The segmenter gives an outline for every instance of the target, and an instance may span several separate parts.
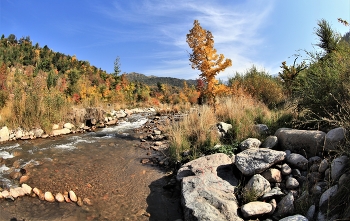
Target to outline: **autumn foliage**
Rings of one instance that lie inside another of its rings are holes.
[[[216,97],[218,93],[222,92],[223,87],[218,88],[218,82],[215,78],[218,73],[224,70],[228,67],[232,65],[232,61],[229,59],[225,59],[224,54],[218,54],[214,46],[214,38],[211,32],[206,30],[202,28],[197,20],[194,21],[194,26],[187,35],[187,42],[189,46],[192,50],[189,60],[191,61],[193,69],[197,69],[201,72],[200,77],[204,81],[206,85],[202,92],[207,97],[209,104],[213,105],[215,110]]]

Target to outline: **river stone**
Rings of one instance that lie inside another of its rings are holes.
[[[212,173],[216,175],[217,175],[217,169],[219,166],[226,165],[231,165],[232,163],[230,157],[225,154],[221,153],[217,153],[215,154],[214,154],[198,158],[185,164],[178,170],[177,177],[176,177],[178,181],[182,180],[184,177],[203,174],[206,173]]]
[[[244,218],[247,218],[259,216],[270,213],[272,210],[273,209],[271,204],[270,203],[255,201],[256,202],[251,202],[246,204],[241,207],[241,211],[243,215]]]
[[[346,138],[347,132],[347,130],[343,127],[340,127],[333,129],[328,132],[325,137],[325,141],[324,150],[329,151],[331,151],[339,149],[339,145],[345,144],[344,143]]]
[[[286,188],[289,189],[294,189],[298,187],[299,187],[299,183],[296,179],[292,177],[288,177],[286,181]]]
[[[63,195],[66,202],[68,203],[72,202],[69,197],[69,194],[66,190]]]
[[[299,169],[306,170],[308,166],[308,161],[305,157],[300,154],[294,153],[292,153],[286,157],[287,164],[288,163],[293,167],[295,167]]]
[[[52,130],[52,132],[51,132],[53,136],[63,135],[71,133],[71,130],[67,128],[63,128],[63,129]]]
[[[321,131],[311,130],[301,130],[286,128],[281,128],[276,131],[275,136],[277,136],[279,145],[282,150],[289,150],[295,153],[298,153],[303,155],[306,153],[307,157],[317,156],[316,155],[323,150],[324,143],[325,137],[325,133]]]
[[[32,188],[28,185],[24,183],[22,184],[22,188],[24,192],[26,195],[30,195],[32,192]]]
[[[18,189],[10,188],[10,195],[14,198],[16,198],[20,196],[20,195],[17,190]]]
[[[88,198],[84,198],[83,201],[84,204],[89,206],[93,205],[90,199]]]
[[[5,126],[1,128],[0,131],[0,142],[8,141],[10,137],[10,133],[8,128],[6,127],[8,126]]]
[[[52,130],[56,130],[60,128],[61,127],[57,124],[53,124],[52,129]]]
[[[315,214],[316,209],[315,205],[311,205],[308,210],[306,214],[306,218],[309,220],[313,220],[313,218]]]
[[[269,149],[273,148],[277,145],[278,141],[277,137],[275,136],[268,136],[264,141],[261,146],[263,148],[269,148]]]
[[[285,159],[286,153],[282,151],[277,151],[265,148],[261,148],[257,149],[248,149],[243,151],[236,155],[235,160],[235,164],[237,167],[244,175],[249,176],[262,172],[269,168],[276,163],[283,161]]]
[[[348,158],[347,156],[340,156],[332,161],[331,166],[331,177],[333,181],[337,181],[343,173],[344,171],[344,169],[346,169]]]
[[[83,202],[81,198],[82,197],[77,197],[77,205],[81,207],[82,205],[83,207]]]
[[[77,198],[76,193],[75,195],[74,191],[70,190],[72,191],[69,191],[69,197],[71,201],[76,202],[77,202],[78,199]]]
[[[248,149],[257,148],[261,145],[261,141],[256,138],[249,138],[245,140],[240,143],[239,147],[242,151]]]
[[[1,194],[3,198],[7,198],[12,195],[9,194],[11,193],[6,190],[3,190],[1,193]]]
[[[19,182],[21,184],[27,182],[29,180],[29,176],[25,175],[23,176],[21,176]]]
[[[277,210],[274,214],[273,216],[277,219],[280,219],[293,214],[295,209],[294,206],[294,197],[292,192],[290,192],[285,196],[284,196],[280,202],[279,202],[277,206]]]
[[[291,168],[288,164],[284,163],[281,168],[281,171],[282,175],[288,175],[292,173],[292,169]]]
[[[18,129],[15,134],[15,138],[18,139],[22,138],[23,134],[23,131],[20,129]]]
[[[227,221],[237,221],[242,220],[237,214],[238,204],[235,195],[235,187],[231,185],[226,181],[212,173],[206,173],[199,176],[188,176],[182,178],[182,202],[185,220],[204,220]]]
[[[270,182],[277,183],[282,182],[282,176],[280,170],[273,168],[271,168],[267,170],[262,173],[261,175]]]
[[[279,220],[280,221],[307,221],[309,220],[305,217],[301,215],[297,214],[298,215],[289,216]]]
[[[51,202],[55,202],[55,198],[51,192],[45,192],[44,197],[46,201]]]
[[[56,201],[57,201],[61,203],[65,201],[64,197],[62,193],[57,193],[55,196]]]
[[[65,123],[63,126],[63,128],[69,129],[70,130],[74,128],[74,125],[70,123]]]
[[[277,203],[275,199],[270,199],[272,200],[268,203],[272,206],[272,209],[269,213],[269,215],[272,215],[276,209],[277,207]]]
[[[335,185],[331,187],[322,194],[319,201],[319,207],[320,207],[327,201],[337,193],[338,189],[338,185]]]
[[[245,187],[244,189],[246,189],[243,191],[253,191],[258,198],[266,193],[271,191],[271,187],[269,181],[265,179],[262,175],[258,174],[255,174],[248,182]]]
[[[283,196],[284,194],[279,187],[275,187],[273,188],[268,192],[267,192],[261,197],[262,199],[263,200],[278,196]]]
[[[318,170],[318,172],[323,173],[325,172],[329,165],[328,161],[326,160],[328,159],[323,159],[320,164]]]

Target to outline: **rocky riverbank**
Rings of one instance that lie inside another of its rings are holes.
[[[231,158],[222,153],[201,157],[182,166],[177,173],[177,180],[182,184],[182,202],[185,220],[249,220],[253,219],[264,220],[306,220],[336,220],[338,214],[330,213],[331,201],[350,178],[348,156],[332,155],[330,152],[345,144],[346,130],[340,127],[325,133],[321,131],[311,131],[282,128],[277,131],[274,136],[269,136],[263,143],[255,138],[249,138],[240,144],[241,152]],[[343,202],[337,202],[340,206]]]

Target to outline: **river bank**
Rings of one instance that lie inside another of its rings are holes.
[[[117,127],[109,127],[98,131],[84,134],[82,138],[86,141],[99,140],[94,142],[79,142],[70,150],[51,152],[40,147],[49,146],[50,139],[37,139],[23,142],[29,142],[28,146],[38,147],[36,153],[38,158],[45,159],[47,154],[52,154],[49,160],[42,160],[40,164],[27,170],[30,175],[28,185],[54,193],[72,190],[80,197],[91,199],[92,206],[84,205],[80,207],[72,203],[51,203],[27,196],[18,198],[14,201],[10,200],[0,200],[1,213],[0,220],[135,220],[173,220],[180,219],[182,215],[179,195],[174,187],[170,192],[163,188],[172,179],[172,175],[151,163],[141,164],[142,159],[159,159],[163,153],[149,148],[154,141],[140,140],[140,136],[146,137],[145,130],[138,130],[130,129],[118,131]],[[8,165],[21,158],[21,155],[7,160]],[[63,136],[68,139],[76,139],[76,134]],[[64,144],[59,143],[55,146]]]

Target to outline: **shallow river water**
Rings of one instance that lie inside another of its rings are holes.
[[[18,186],[18,181],[11,179],[10,174],[25,168],[26,175],[30,177],[26,183],[32,187],[36,187],[44,192],[49,191],[55,193],[73,190],[78,197],[91,199],[92,205],[79,206],[74,203],[52,203],[40,200],[36,197],[25,196],[18,198],[13,201],[9,199],[0,199],[0,221],[31,220],[60,220],[64,221],[83,220],[172,220],[180,219],[182,215],[178,194],[167,191],[163,188],[171,178],[158,166],[145,165],[140,163],[141,159],[149,157],[150,151],[139,147],[140,141],[137,134],[132,131],[147,122],[147,118],[137,115],[127,121],[121,122],[116,126],[102,129],[95,132],[68,135],[64,137],[11,142],[0,145],[0,158],[4,158],[0,163],[0,186],[6,188]]]

